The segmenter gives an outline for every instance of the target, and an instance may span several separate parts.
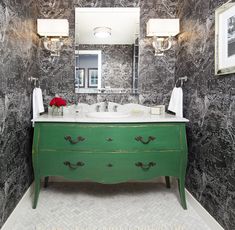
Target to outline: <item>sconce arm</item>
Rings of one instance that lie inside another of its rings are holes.
[[[172,37],[170,36],[166,38],[162,37],[155,37],[157,36],[153,37],[153,41],[152,44],[155,50],[155,55],[158,56],[162,56],[164,51],[165,51],[169,50],[172,46]]]
[[[43,40],[43,44],[45,48],[46,49],[51,52],[51,55],[54,56],[58,56],[60,55],[60,51],[63,45],[62,38],[63,37],[53,38],[44,37]]]

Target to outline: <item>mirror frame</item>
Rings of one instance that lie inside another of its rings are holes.
[[[132,44],[134,48],[133,51],[132,64],[134,65],[132,69],[133,73],[131,77],[132,79],[132,87],[128,88],[101,88],[102,82],[101,83],[102,77],[102,69],[101,55],[100,58],[100,64],[98,68],[98,84],[97,88],[83,88],[75,87],[75,93],[80,94],[84,94],[82,93],[89,94],[110,93],[123,93],[138,94],[138,88],[139,68],[139,51],[140,31],[140,8],[139,6],[137,7],[98,7],[99,8],[104,8],[123,9],[129,9],[133,8],[138,11],[138,21],[137,26],[138,24],[138,29],[136,29],[135,38],[135,40],[133,44]],[[80,52],[79,47],[80,43],[76,43],[76,8],[87,10],[87,8],[93,9],[97,7],[79,7],[76,6],[75,9],[75,56],[80,54],[78,53]],[[80,50],[83,51],[95,51],[93,50]],[[77,67],[76,62],[75,63],[75,70]],[[136,52],[137,54],[137,62],[136,59]],[[99,51],[102,53],[102,50]],[[136,45],[136,41],[138,41],[137,43]],[[75,76],[76,78],[76,73]],[[76,60],[76,56],[75,59]]]
[[[225,37],[228,34],[224,33],[225,25],[224,25],[227,19],[225,17],[227,13],[231,8],[235,6],[235,3],[230,0],[228,2],[219,7],[215,10],[215,75],[219,76],[222,75],[230,74],[235,72],[235,64],[228,67],[226,66],[221,65],[220,63],[223,58],[227,62],[230,60],[224,55],[223,54],[227,44],[223,41],[226,41]],[[235,59],[234,57],[233,60]]]
[[[101,83],[102,63],[102,55],[101,50],[75,50],[75,56],[79,58],[79,55],[86,54],[94,55],[98,55],[98,59],[97,63],[98,69],[98,84],[97,88],[83,88],[75,87],[75,93],[98,93],[98,92],[101,87]],[[77,67],[75,64],[75,68]]]

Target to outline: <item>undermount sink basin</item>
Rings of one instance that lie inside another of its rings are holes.
[[[91,118],[121,118],[128,117],[129,115],[128,113],[118,112],[89,112],[91,113],[87,113],[87,116]]]

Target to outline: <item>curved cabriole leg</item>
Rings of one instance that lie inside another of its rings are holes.
[[[48,175],[46,178],[45,176],[44,183],[44,188],[47,188],[48,187],[49,177]]]
[[[187,208],[185,194],[185,179],[182,177],[178,179],[178,187],[180,196],[181,204],[183,208],[184,209],[186,210]]]
[[[169,176],[165,176],[165,179],[166,187],[169,188],[171,187],[170,182],[170,177]]]
[[[35,183],[34,194],[33,209],[35,209],[37,205],[39,195],[40,189],[40,178],[39,177],[35,177]]]

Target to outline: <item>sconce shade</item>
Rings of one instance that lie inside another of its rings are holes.
[[[149,36],[154,37],[152,36],[163,37],[174,36],[178,34],[179,32],[179,19],[149,19],[149,20],[147,23],[147,36]]]
[[[66,19],[37,19],[37,32],[40,36],[51,37],[67,37],[69,34],[69,27],[68,20]]]

